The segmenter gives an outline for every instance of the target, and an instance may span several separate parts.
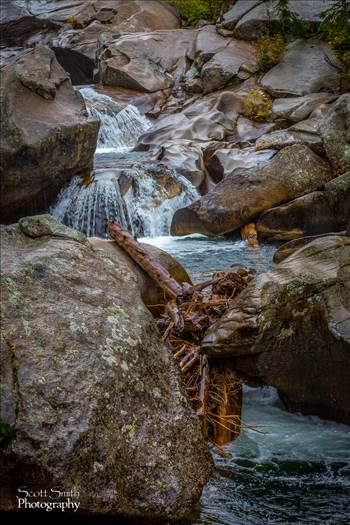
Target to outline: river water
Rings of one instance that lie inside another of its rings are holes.
[[[274,388],[245,388],[243,398],[242,421],[244,425],[258,425],[260,432],[243,428],[239,439],[224,447],[228,457],[223,457],[214,451],[215,469],[214,474],[204,491],[193,518],[194,525],[309,525],[313,524],[350,525],[350,427],[312,417],[289,413],[284,409]],[[248,247],[242,242],[223,238],[210,239],[200,235],[194,235],[183,238],[162,237],[142,240],[162,248],[178,258],[192,276],[227,267],[251,267],[260,272],[273,267],[272,257],[276,247],[272,245],[265,245],[258,249]]]
[[[258,426],[260,432],[244,428],[239,438],[225,447],[224,457],[213,450],[215,470],[192,517],[193,525],[309,525],[313,524],[350,525],[350,427],[297,414],[290,414],[283,409],[275,390],[271,388],[257,389],[244,388],[242,423]],[[115,218],[143,241],[158,246],[176,257],[189,272],[195,281],[201,280],[206,273],[230,267],[249,267],[261,272],[273,267],[272,259],[276,246],[264,245],[259,248],[251,248],[238,239],[221,238],[211,239],[198,234],[176,239],[169,236],[171,219],[175,210],[196,200],[198,194],[191,184],[173,172],[173,177],[182,184],[182,193],[164,199],[161,189],[147,169],[147,154],[130,151],[139,136],[152,124],[132,106],[125,107],[90,88],[83,88],[82,92],[91,115],[100,118],[102,124],[95,159],[95,172],[93,180],[83,186],[80,179],[75,178],[63,189],[51,211],[58,219],[88,235],[105,236],[107,218]],[[121,177],[129,181],[129,190],[122,192]]]

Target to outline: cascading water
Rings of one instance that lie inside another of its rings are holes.
[[[128,105],[125,107],[108,96],[97,92],[92,88],[81,88],[80,92],[84,98],[90,116],[101,121],[100,131],[98,139],[97,150],[111,148],[117,151],[123,151],[131,149],[135,144],[139,136],[148,130],[151,125],[150,121],[145,117],[141,115],[136,107],[132,105]]]
[[[150,237],[169,234],[172,216],[178,208],[186,206],[198,198],[198,193],[191,183],[174,171],[151,160],[147,153],[131,152],[137,140],[151,125],[150,121],[140,113],[135,106],[129,105],[125,107],[108,96],[97,92],[91,88],[81,88],[80,91],[85,100],[90,116],[101,121],[97,147],[94,159],[94,177],[85,184],[80,177],[73,178],[61,191],[51,212],[57,219],[89,236],[106,237],[106,224],[108,219],[113,218],[137,237]]]

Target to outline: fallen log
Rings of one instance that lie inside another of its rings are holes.
[[[168,297],[176,299],[182,296],[184,292],[183,288],[169,273],[166,269],[162,266],[138,243],[136,239],[126,231],[115,221],[109,219],[108,224],[108,233],[122,249],[124,249],[135,262],[160,286]]]

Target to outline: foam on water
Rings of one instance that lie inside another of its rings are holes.
[[[215,454],[216,471],[211,481],[204,490],[198,517],[195,521],[196,525],[231,525],[291,524],[306,525],[312,524],[344,525],[349,523],[350,517],[349,503],[350,487],[350,427],[340,424],[286,412],[279,401],[276,391],[272,388],[252,389],[246,387],[244,394],[242,421],[247,424],[258,424],[260,430],[266,433],[258,433],[249,429],[243,429],[240,437],[224,449],[232,456],[227,459]]]

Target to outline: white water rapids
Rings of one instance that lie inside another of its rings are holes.
[[[61,191],[51,213],[59,220],[71,227],[91,236],[105,237],[107,219],[115,219],[135,236],[151,237],[169,234],[172,217],[177,209],[184,207],[198,198],[198,193],[189,181],[172,170],[152,161],[146,153],[131,152],[138,139],[151,125],[150,121],[138,111],[136,107],[130,104],[125,107],[108,96],[97,92],[92,88],[81,88],[80,92],[84,98],[90,116],[101,121],[97,147],[94,159],[94,177],[85,185],[80,177],[74,177]]]

